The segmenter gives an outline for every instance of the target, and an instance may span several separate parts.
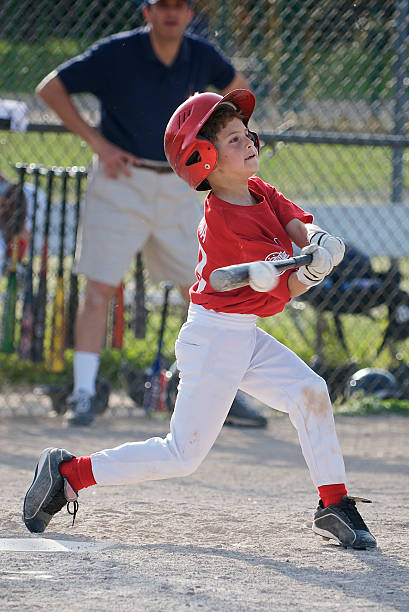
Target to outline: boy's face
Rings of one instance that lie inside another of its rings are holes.
[[[253,141],[249,136],[248,129],[239,118],[232,118],[218,133],[215,142],[217,153],[217,163],[209,178],[211,186],[216,182],[220,186],[224,180],[227,186],[233,181],[244,182],[258,171],[259,165],[258,151]]]

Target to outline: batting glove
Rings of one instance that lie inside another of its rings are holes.
[[[310,244],[309,246],[305,247],[301,250],[301,255],[312,254],[313,258],[311,264],[300,267],[297,272],[297,277],[300,282],[310,287],[317,285],[331,272],[333,268],[332,257],[327,249],[315,244]]]
[[[326,249],[330,254],[332,258],[332,262],[334,266],[338,265],[343,259],[345,252],[345,246],[341,238],[333,236],[320,228],[312,224],[307,224],[307,237],[310,244],[315,244]]]

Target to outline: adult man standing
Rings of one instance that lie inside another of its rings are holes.
[[[188,35],[185,31],[193,16],[191,2],[187,0],[147,0],[142,9],[147,26],[133,31],[116,34],[98,42],[81,55],[69,60],[47,76],[37,87],[37,93],[61,119],[67,128],[78,135],[90,145],[94,153],[92,173],[89,181],[77,256],[77,272],[87,277],[85,293],[75,322],[74,388],[66,418],[70,425],[90,425],[93,420],[93,402],[100,352],[105,335],[108,306],[136,251],[142,250],[151,281],[167,280],[179,286],[182,296],[188,301],[188,289],[194,280],[193,270],[197,252],[196,227],[201,214],[199,203],[193,198],[188,186],[175,175],[167,163],[163,149],[163,134],[170,116],[177,106],[192,93],[214,86],[223,94],[235,88],[248,88],[247,81],[222,54],[220,50],[206,40]],[[101,118],[99,128],[94,128],[82,118],[72,100],[71,93],[90,92],[99,99]],[[266,424],[263,416],[249,412],[248,416],[260,425]]]

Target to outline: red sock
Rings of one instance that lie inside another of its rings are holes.
[[[91,458],[87,456],[85,457],[76,457],[70,461],[61,463],[59,469],[60,473],[66,478],[75,491],[79,491],[80,490],[96,484],[92,470]]]
[[[338,503],[342,500],[343,496],[347,495],[347,491],[344,483],[340,484],[336,484],[324,485],[318,487],[319,495],[323,503],[324,507],[334,504]]]

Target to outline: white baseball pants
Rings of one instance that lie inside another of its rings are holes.
[[[177,362],[181,377],[178,396],[170,425],[170,432],[164,439],[155,437],[142,442],[132,442],[91,455],[93,475],[97,483],[103,485],[126,484],[188,475],[196,470],[210,450],[220,432],[238,387],[273,408],[288,413],[291,421],[297,430],[303,454],[315,486],[345,482],[345,468],[335,429],[332,409],[325,381],[310,369],[299,357],[268,334],[256,326],[257,317],[253,315],[219,313],[191,304],[186,322],[182,327],[175,346]]]

